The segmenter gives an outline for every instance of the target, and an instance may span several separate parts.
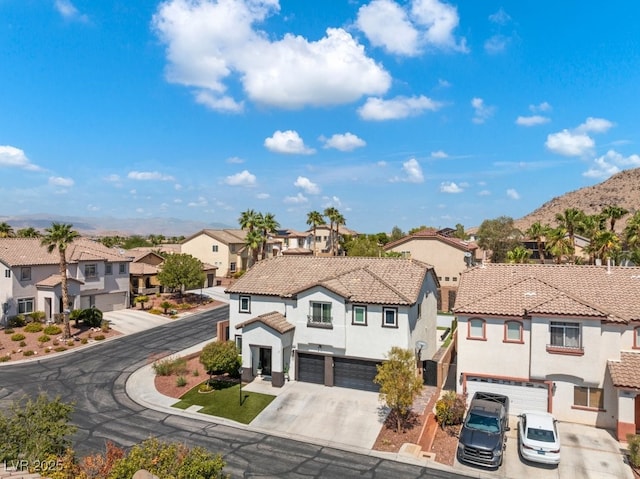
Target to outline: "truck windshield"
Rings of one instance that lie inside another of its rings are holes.
[[[490,433],[499,433],[500,429],[499,424],[497,418],[485,416],[471,412],[467,418],[466,427]]]

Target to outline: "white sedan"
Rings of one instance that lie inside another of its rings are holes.
[[[525,411],[519,416],[518,435],[519,451],[524,459],[534,462],[553,465],[559,464],[560,460],[560,442],[554,417],[550,413],[535,411]]]

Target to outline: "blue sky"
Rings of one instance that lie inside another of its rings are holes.
[[[236,225],[240,212],[248,208],[274,213],[283,227],[304,229],[307,212],[336,206],[352,228],[364,232],[390,231],[392,227],[475,225],[501,215],[521,217],[555,196],[602,181],[618,171],[640,166],[639,124],[640,38],[637,29],[640,5],[626,0],[616,0],[591,6],[579,1],[542,1],[333,0],[329,2],[290,0],[169,0],[164,2],[115,0],[0,0],[0,215],[49,214],[133,218],[168,217]]]

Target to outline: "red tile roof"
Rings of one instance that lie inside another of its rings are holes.
[[[262,323],[270,327],[279,333],[283,334],[296,328],[295,325],[287,321],[287,319],[280,313],[275,311],[260,315],[236,325],[236,329],[241,329],[246,326],[258,322]]]
[[[614,386],[627,388],[640,389],[640,352],[621,351],[621,360],[608,360],[608,367],[612,380]]]

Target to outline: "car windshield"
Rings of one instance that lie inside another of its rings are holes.
[[[547,442],[552,443],[556,441],[554,431],[550,430],[542,429],[537,429],[529,428],[527,431],[527,438],[531,440],[542,442]]]
[[[466,427],[490,433],[497,433],[500,431],[498,419],[494,417],[490,417],[478,414],[472,413],[467,418]]]

